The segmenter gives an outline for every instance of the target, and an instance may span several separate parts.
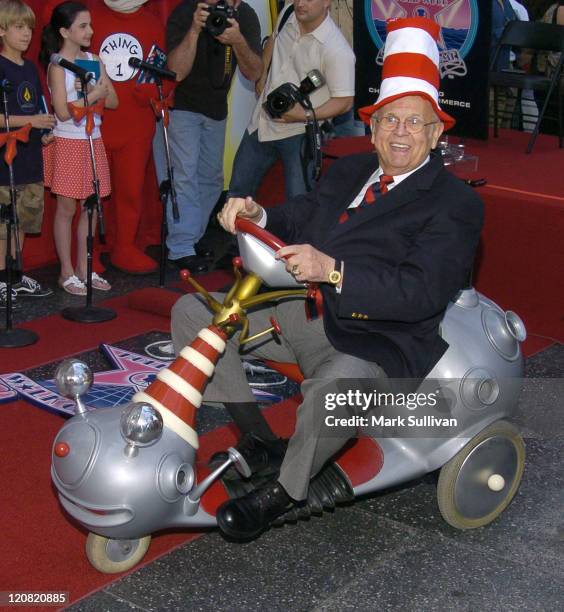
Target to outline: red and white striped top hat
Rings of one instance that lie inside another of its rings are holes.
[[[391,20],[386,23],[387,35],[384,51],[384,59],[380,92],[377,100],[373,105],[361,108],[358,112],[361,119],[368,124],[373,113],[379,108],[401,97],[417,95],[427,99],[431,104],[435,112],[447,130],[454,126],[455,120],[441,109],[438,103],[439,71],[439,53],[437,43],[440,31],[439,24],[427,18],[418,17]]]

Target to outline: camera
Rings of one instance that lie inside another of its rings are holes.
[[[229,18],[236,18],[237,14],[237,10],[225,2],[225,0],[220,0],[214,5],[210,5],[209,12],[205,25],[206,30],[214,37],[219,36],[231,25],[227,22]]]
[[[310,93],[322,86],[326,82],[322,75],[318,70],[311,70],[301,82],[299,87],[292,83],[284,83],[269,93],[263,106],[266,112],[273,118],[279,118],[297,103],[304,104]]]

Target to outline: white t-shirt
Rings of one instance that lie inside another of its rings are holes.
[[[310,70],[318,69],[327,83],[309,95],[314,109],[334,97],[347,97],[355,95],[354,53],[341,32],[328,14],[325,19],[313,32],[301,35],[295,14],[292,13],[275,39],[271,65],[265,86],[258,100],[247,131],[253,134],[258,128],[258,139],[262,142],[282,139],[304,133],[305,125],[299,122],[291,123],[275,123],[262,107],[267,95],[283,83],[291,82],[298,86]],[[285,11],[281,11],[275,30],[278,31],[278,24]]]

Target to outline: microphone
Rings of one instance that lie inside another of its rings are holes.
[[[7,92],[5,93],[10,93],[13,91],[13,87],[12,82],[5,78],[1,78],[3,79],[0,79],[0,91]]]
[[[92,72],[88,72],[83,68],[74,63],[67,60],[59,54],[55,53],[50,56],[50,64],[58,65],[72,72],[79,78],[86,83],[90,81],[95,78],[95,74]]]
[[[168,80],[176,81],[176,73],[167,69],[159,67],[153,64],[143,61],[138,58],[134,57],[130,57],[128,62],[129,66],[143,70],[148,72],[152,74]]]

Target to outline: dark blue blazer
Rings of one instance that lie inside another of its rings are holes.
[[[439,336],[439,326],[448,303],[467,282],[483,222],[483,204],[474,191],[444,168],[441,157],[432,153],[431,161],[383,196],[372,206],[361,209],[342,225],[338,223],[339,216],[347,208],[379,164],[376,154],[360,154],[342,158],[334,162],[311,193],[299,196],[268,212],[267,229],[289,244],[308,243],[325,253],[344,262],[344,277],[341,294],[328,284],[321,284],[324,301],[324,326],[329,341],[339,351],[379,363],[390,377],[422,378],[431,370],[449,345]]]

